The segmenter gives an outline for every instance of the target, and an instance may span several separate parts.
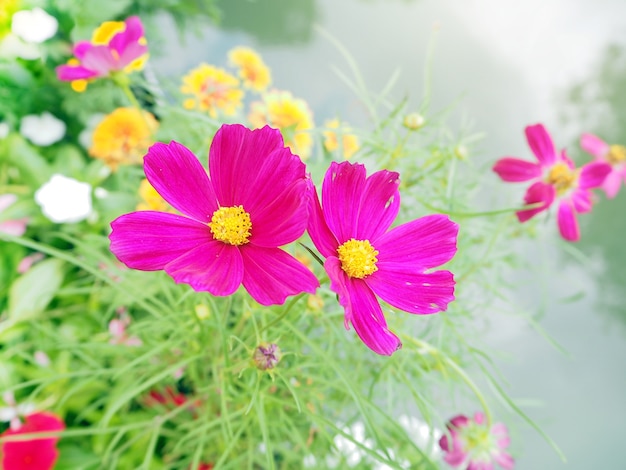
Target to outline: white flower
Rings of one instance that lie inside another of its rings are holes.
[[[53,222],[58,223],[67,223],[78,222],[87,218],[92,211],[92,205],[91,194],[92,190],[91,185],[59,174],[54,174],[49,181],[39,188],[35,194],[35,200],[41,208],[44,215]]]
[[[24,10],[16,12],[12,18],[12,32],[28,43],[41,43],[55,35],[58,28],[58,21],[52,16],[47,13],[42,9],[37,7],[32,10]]]
[[[355,442],[361,444],[370,449],[373,448],[373,440],[365,438],[365,427],[363,423],[357,420],[350,428],[345,427],[341,430],[350,436],[354,439],[350,439],[341,434],[336,435],[333,439],[334,444],[339,453],[343,456],[350,467],[354,467],[356,465],[364,458],[366,454]]]
[[[3,395],[3,399],[8,406],[9,407],[0,408],[0,422],[10,422],[11,429],[16,430],[21,426],[20,416],[25,416],[33,412],[35,408],[33,404],[28,403],[17,405],[14,396],[12,392],[5,392]]]
[[[48,146],[62,139],[65,134],[66,126],[64,122],[58,119],[48,112],[45,112],[40,115],[27,115],[22,118],[20,128],[20,133],[36,145],[43,146]]]
[[[27,60],[32,60],[39,59],[41,55],[38,45],[25,42],[16,35],[9,32],[0,42],[0,57],[11,59],[18,57]]]
[[[3,139],[7,137],[10,131],[10,129],[9,125],[5,122],[0,122],[0,139]]]
[[[399,424],[406,430],[407,434],[417,446],[430,456],[434,458],[439,457],[441,450],[438,444],[438,442],[443,433],[439,430],[435,428],[431,428],[427,423],[413,416],[401,415],[398,419]]]

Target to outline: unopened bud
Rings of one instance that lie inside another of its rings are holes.
[[[277,365],[281,358],[281,352],[279,347],[274,343],[269,344],[265,343],[258,346],[255,350],[253,356],[253,361],[258,369],[263,370],[273,369]]]
[[[404,117],[403,124],[407,129],[412,130],[418,130],[423,127],[426,121],[424,117],[418,113],[410,113]]]

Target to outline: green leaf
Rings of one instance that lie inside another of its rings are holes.
[[[37,264],[14,282],[9,290],[8,309],[8,320],[14,324],[18,322],[35,318],[43,311],[54,297],[56,292],[61,285],[64,275],[64,261],[52,258],[43,261]]]

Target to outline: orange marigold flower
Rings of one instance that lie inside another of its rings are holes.
[[[242,80],[245,87],[258,91],[264,91],[271,83],[271,74],[270,70],[263,61],[261,57],[253,49],[246,47],[240,46],[229,51],[228,55],[230,63],[234,66],[239,67],[239,75]]]
[[[290,92],[273,90],[262,95],[262,101],[251,103],[251,111],[248,118],[252,126],[260,128],[266,125],[280,129],[286,145],[304,160],[310,156],[313,140],[310,131],[314,127],[312,114],[306,102],[299,98],[294,98]]]
[[[357,136],[351,133],[351,129],[346,125],[342,123],[337,119],[326,121],[325,126],[328,129],[323,132],[325,138],[324,142],[324,146],[328,152],[334,152],[339,150],[339,152],[346,160],[351,158],[360,147],[359,141]]]
[[[158,123],[153,115],[146,111],[141,112],[135,108],[118,108],[103,119],[93,131],[93,143],[88,153],[93,157],[103,160],[114,172],[120,164],[129,164],[140,163],[149,146],[153,143],[152,136],[158,127]]]
[[[239,87],[239,80],[235,77],[221,68],[206,64],[202,64],[183,77],[183,84],[181,87],[181,92],[192,97],[184,100],[183,105],[186,109],[197,109],[203,111],[208,111],[211,117],[217,117],[217,111],[220,110],[226,115],[233,115],[242,104],[242,100],[244,93]]]

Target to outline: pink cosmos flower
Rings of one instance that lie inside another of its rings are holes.
[[[455,255],[458,226],[443,215],[427,216],[388,230],[398,213],[400,201],[398,173],[382,170],[366,177],[366,168],[360,164],[332,162],[323,182],[321,206],[317,196],[312,198],[308,231],[314,244],[325,259],[324,266],[331,280],[330,288],[339,295],[339,303],[345,308],[345,327],[352,325],[363,342],[371,349],[380,355],[390,355],[402,346],[398,337],[388,330],[385,318],[376,296],[398,309],[417,314],[430,314],[445,310],[454,297],[454,278],[450,271],[428,271],[432,268],[448,262]]]
[[[8,441],[3,443],[1,448],[2,460],[2,469],[7,470],[49,470],[53,468],[58,457],[56,446],[59,437],[34,438],[31,439],[18,441]],[[6,437],[24,434],[43,432],[58,432],[64,430],[65,426],[62,420],[54,414],[46,412],[38,412],[27,415],[23,424],[17,429],[10,429],[4,432],[0,437]]]
[[[597,162],[605,162],[611,166],[611,170],[601,186],[608,198],[614,198],[620,189],[622,181],[626,182],[626,147],[619,145],[609,145],[598,137],[592,134],[582,134],[580,144],[583,149],[595,157]]]
[[[130,318],[128,315],[124,315],[119,318],[113,319],[109,322],[108,328],[111,335],[110,344],[132,346],[142,346],[143,344],[141,339],[136,336],[129,336],[125,329],[130,323]]]
[[[81,41],[75,44],[73,50],[75,58],[70,60],[68,64],[57,67],[57,77],[63,81],[71,81],[73,88],[77,91],[84,91],[88,80],[109,76],[112,72],[129,72],[142,69],[148,53],[143,25],[137,16],[127,18],[124,22],[105,22],[95,31],[91,41]]]
[[[525,130],[528,143],[538,162],[532,162],[512,157],[504,157],[497,161],[493,168],[502,180],[509,182],[520,182],[533,181],[524,198],[526,204],[540,204],[539,206],[517,212],[518,220],[523,223],[537,214],[546,210],[558,200],[558,212],[557,219],[560,232],[563,238],[569,241],[577,241],[580,237],[576,214],[590,212],[592,204],[592,194],[590,189],[600,186],[611,169],[609,165],[603,162],[593,162],[576,169],[573,163],[567,156],[564,149],[559,155],[555,149],[552,139],[542,124],[527,126]]]
[[[313,293],[319,285],[315,276],[291,255],[278,248],[294,241],[305,232],[308,218],[308,204],[312,186],[301,160],[285,148],[280,131],[267,127],[253,131],[237,124],[222,126],[215,135],[209,151],[210,178],[193,153],[178,142],[153,144],[144,159],[144,168],[147,179],[162,197],[183,215],[152,211],[141,211],[124,215],[112,222],[111,251],[128,267],[145,271],[164,270],[178,283],[188,283],[195,291],[207,291],[218,296],[231,295],[242,284],[254,299],[262,305],[282,304],[288,296],[304,292]]]
[[[493,470],[495,462],[505,469],[510,470],[514,468],[514,459],[504,450],[511,444],[505,424],[497,423],[488,428],[484,414],[476,412],[473,420],[463,415],[459,415],[451,419],[447,424],[448,434],[442,436],[438,443],[445,454],[443,459],[451,466],[468,470]]]

